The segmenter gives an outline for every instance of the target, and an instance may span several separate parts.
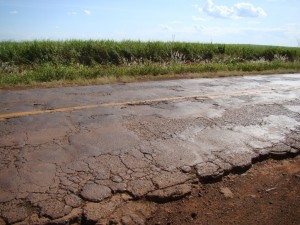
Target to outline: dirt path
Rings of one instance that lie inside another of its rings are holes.
[[[293,159],[288,159],[280,161],[272,160],[257,163],[249,170],[245,173],[240,175],[236,174],[231,174],[227,176],[220,182],[209,184],[195,184],[191,196],[179,201],[157,205],[157,208],[151,219],[147,221],[147,225],[162,224],[160,225],[199,224],[274,224],[300,224],[300,156]]]

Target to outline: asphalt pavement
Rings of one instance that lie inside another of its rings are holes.
[[[217,180],[231,171],[242,172],[246,170],[256,161],[274,157],[288,157],[298,154],[300,150],[300,74],[254,76],[145,82],[141,83],[43,89],[0,90],[0,224],[48,224],[67,224],[73,222],[91,224],[108,219],[118,209],[126,206],[128,202],[143,198],[148,201],[163,202],[180,199],[190,194],[191,184],[199,182],[209,182]],[[142,221],[145,213],[138,213],[136,218],[128,218],[125,212],[115,222],[126,224]]]

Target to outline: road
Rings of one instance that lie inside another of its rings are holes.
[[[55,224],[63,224],[67,221],[90,224],[100,221],[103,223],[113,217],[124,224],[141,223],[151,213],[151,209],[143,210],[143,206],[133,203],[141,198],[156,202],[164,202],[183,198],[191,193],[191,184],[216,180],[231,171],[245,171],[256,161],[265,159],[271,156],[280,157],[298,154],[300,149],[300,74],[286,75],[254,76],[208,79],[157,81],[142,83],[44,89],[0,90],[0,224],[22,222],[30,224],[45,224],[51,221]]]

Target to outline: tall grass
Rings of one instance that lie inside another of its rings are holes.
[[[125,76],[136,76],[193,73],[225,71],[259,71],[275,69],[291,69],[300,70],[300,48],[245,45],[208,44],[196,43],[170,42],[112,41],[87,41],[71,40],[69,41],[38,41],[16,42],[0,42],[0,84],[24,84],[32,82],[47,82],[55,80],[65,80],[88,79],[110,76],[120,77]]]
[[[68,65],[76,63],[87,65],[99,64],[104,65],[117,65],[135,63],[147,63],[147,61],[153,62],[166,63],[174,61],[188,62],[192,63],[205,62],[216,60],[225,62],[233,58],[241,61],[258,60],[262,59],[270,61],[282,57],[289,61],[300,60],[300,48],[242,45],[209,44],[174,42],[151,42],[129,41],[115,42],[117,41],[84,41],[72,40],[70,41],[39,41],[17,42],[0,42],[0,60],[3,62],[10,62],[16,65],[32,65],[46,63]]]

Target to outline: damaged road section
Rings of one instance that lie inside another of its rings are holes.
[[[271,157],[278,158],[296,155],[300,152],[300,74],[289,75],[259,76],[232,78],[165,81],[131,84],[49,89],[19,90],[14,91],[0,90],[0,113],[3,119],[0,123],[0,224],[97,224],[142,224],[156,211],[153,202],[163,203],[187,197],[196,183],[214,181],[233,171],[242,172],[250,168],[253,162]]]

